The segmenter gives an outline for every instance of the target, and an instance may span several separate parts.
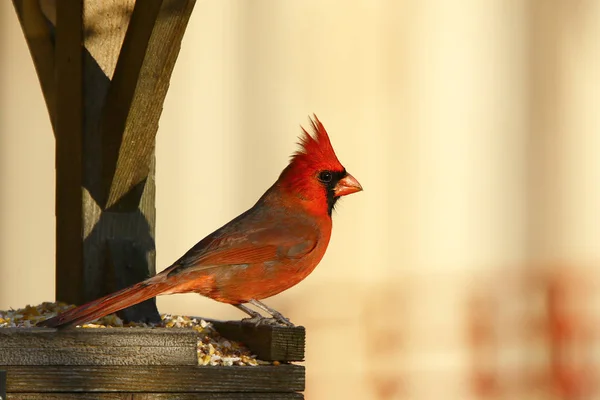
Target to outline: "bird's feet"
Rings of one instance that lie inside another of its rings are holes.
[[[268,318],[261,315],[257,316],[255,316],[247,318],[241,319],[242,323],[251,324],[252,324],[256,327],[260,326],[261,325],[275,325],[276,321],[272,318]]]
[[[272,319],[276,321],[278,323],[282,325],[290,327],[294,327],[295,326],[289,319],[285,317],[280,313],[275,311],[276,312],[272,313],[273,318]]]
[[[256,326],[264,325],[269,326],[282,326],[280,325],[291,327],[295,326],[290,320],[284,317],[280,313],[279,317],[274,316],[269,318],[270,317],[265,317],[261,315],[251,317],[242,319],[242,323],[248,323],[253,324]]]
[[[291,327],[295,326],[288,318],[284,317],[281,313],[276,310],[257,300],[252,299],[248,302],[270,314],[276,322],[282,325]]]
[[[254,324],[255,326],[264,325],[272,325],[270,326],[281,325],[291,327],[295,326],[290,320],[277,311],[267,306],[262,303],[255,300],[251,300],[250,303],[253,304],[264,311],[271,314],[272,318],[268,318],[242,304],[233,305],[252,317],[241,320],[244,322]]]

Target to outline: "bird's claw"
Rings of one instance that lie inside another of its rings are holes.
[[[250,315],[250,318],[246,318],[241,321],[254,324],[255,326],[264,325],[272,325],[270,326],[281,325],[291,327],[295,326],[290,320],[277,311],[254,299],[252,299],[248,302],[270,314],[272,318],[268,318],[242,304],[235,305],[237,308]]]
[[[273,319],[277,321],[279,324],[290,327],[294,327],[295,326],[289,319],[285,317],[281,314],[277,312],[273,314]]]
[[[275,316],[271,318],[260,316],[256,316],[242,319],[243,323],[253,324],[256,328],[261,325],[272,326],[282,325],[292,327],[295,325],[286,318],[280,315],[279,316]]]
[[[259,326],[265,318],[261,316],[257,315],[256,316],[245,318],[242,319],[241,322],[247,324],[252,324],[255,326]]]

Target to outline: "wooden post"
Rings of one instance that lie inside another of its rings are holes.
[[[56,299],[70,303],[80,304],[155,274],[154,147],[159,118],[179,49],[195,0],[68,0],[12,0],[36,67],[56,139]],[[153,299],[123,312],[126,319],[156,321],[158,315]]]
[[[81,15],[83,5],[81,0],[67,2],[59,1],[56,6],[55,51],[56,106],[55,125],[56,200],[55,204],[56,226],[56,287],[57,295],[63,296],[65,302],[84,301],[83,292],[85,286],[77,284],[83,280],[82,259],[81,235],[83,224],[83,205],[81,199],[81,191],[83,180],[82,156],[83,126],[84,111],[82,106],[83,92],[81,45],[82,41]]]

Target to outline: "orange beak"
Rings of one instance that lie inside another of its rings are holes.
[[[363,189],[359,182],[351,175],[347,174],[345,177],[338,181],[338,182],[334,189],[334,193],[336,197],[348,195],[357,192],[362,191]]]

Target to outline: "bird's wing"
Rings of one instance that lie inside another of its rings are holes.
[[[295,215],[252,212],[250,210],[221,228],[198,243],[183,256],[169,269],[168,276],[174,275],[185,271],[186,273],[226,265],[250,264],[301,258],[311,252],[315,247],[319,238],[319,228],[309,219]]]

